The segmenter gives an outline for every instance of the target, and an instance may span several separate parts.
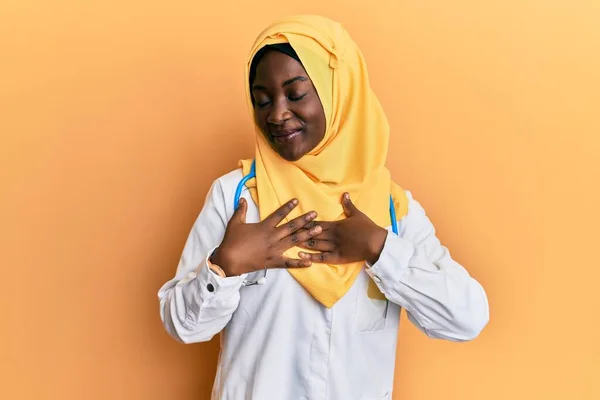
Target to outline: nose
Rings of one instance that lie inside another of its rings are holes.
[[[292,117],[292,112],[288,109],[286,101],[281,100],[279,101],[273,102],[271,109],[267,118],[267,122],[274,125],[282,125],[288,120]]]

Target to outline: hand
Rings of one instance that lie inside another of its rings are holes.
[[[247,201],[242,198],[234,214],[229,222],[222,242],[212,257],[211,261],[220,266],[227,276],[235,276],[268,268],[289,268],[308,267],[313,263],[307,259],[291,259],[283,256],[283,252],[308,240],[322,231],[321,227],[317,225],[306,229],[302,229],[318,216],[314,210],[278,227],[284,219],[298,205],[298,200],[294,199],[285,204],[265,219],[259,223],[246,224]]]
[[[300,244],[299,247],[316,251],[318,253],[310,253],[302,252],[298,255],[304,260],[320,263],[341,264],[364,261],[374,264],[379,258],[387,237],[387,230],[376,224],[353,204],[348,193],[345,193],[342,200],[342,205],[347,218],[339,221],[329,222],[317,222],[322,228],[322,233],[316,235]]]

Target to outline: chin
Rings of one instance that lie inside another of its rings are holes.
[[[296,153],[282,152],[278,154],[287,161],[292,162],[294,162],[300,160],[304,155],[304,153]]]
[[[299,160],[308,152],[301,148],[296,146],[287,148],[289,147],[278,148],[274,146],[274,150],[277,152],[280,157],[289,162],[294,162]]]

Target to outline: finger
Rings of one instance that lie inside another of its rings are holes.
[[[335,222],[320,221],[316,221],[314,220],[304,226],[303,229],[307,229],[307,230],[314,227],[318,225],[321,226],[323,232],[331,229],[335,226]]]
[[[349,193],[345,192],[343,196],[342,201],[342,205],[345,213],[347,217],[351,217],[355,212],[357,210],[352,201],[350,197]]]
[[[285,218],[298,204],[298,199],[292,199],[280,207],[274,212],[266,218],[263,222],[269,226],[273,227],[277,227]]]
[[[318,225],[321,226],[323,231],[327,231],[332,229],[335,225],[335,222],[323,221],[317,221]]]
[[[313,253],[299,252],[299,257],[303,260],[305,260],[317,263],[332,263],[335,259],[335,254],[332,252],[323,252]]]
[[[286,269],[295,268],[305,268],[309,267],[313,264],[310,260],[306,259],[294,259],[283,257],[276,264],[273,268],[282,268]]]
[[[287,223],[282,225],[277,228],[277,232],[280,239],[282,239],[291,234],[303,229],[307,231],[316,226],[316,223],[310,223],[319,215],[314,211],[312,211],[294,219]],[[308,224],[312,224],[311,228],[307,228]]]
[[[285,244],[285,249],[287,249],[298,245],[304,242],[321,233],[322,228],[318,225],[308,230],[303,230],[299,232],[294,232],[281,241]]]
[[[244,198],[240,198],[236,209],[232,218],[233,221],[237,221],[243,223],[247,222],[246,221],[247,206],[247,202]]]
[[[333,242],[326,240],[320,240],[313,237],[308,240],[303,242],[297,246],[304,249],[311,250],[321,252],[330,252],[334,251],[336,246]]]
[[[322,227],[320,222],[319,223],[318,227],[319,225],[321,228],[321,232],[311,236],[312,239],[319,240],[335,242],[336,236],[336,231],[332,229],[326,230]]]

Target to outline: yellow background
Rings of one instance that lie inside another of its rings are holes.
[[[600,0],[479,1],[269,1],[53,1],[3,0],[0,4],[0,246],[1,284],[0,399],[125,400],[208,400],[217,358],[218,342],[184,346],[167,337],[160,324],[156,291],[173,275],[184,242],[212,180],[235,167],[238,159],[252,155],[253,134],[244,101],[243,62],[256,34],[275,17],[300,12],[320,13],[343,22],[364,51],[374,88],[386,109],[393,129],[388,163],[396,181],[413,192],[429,213],[443,242],[485,287],[490,299],[491,323],[478,340],[464,345],[428,340],[403,320],[396,373],[395,400],[600,399],[600,356],[598,223],[600,135]]]

